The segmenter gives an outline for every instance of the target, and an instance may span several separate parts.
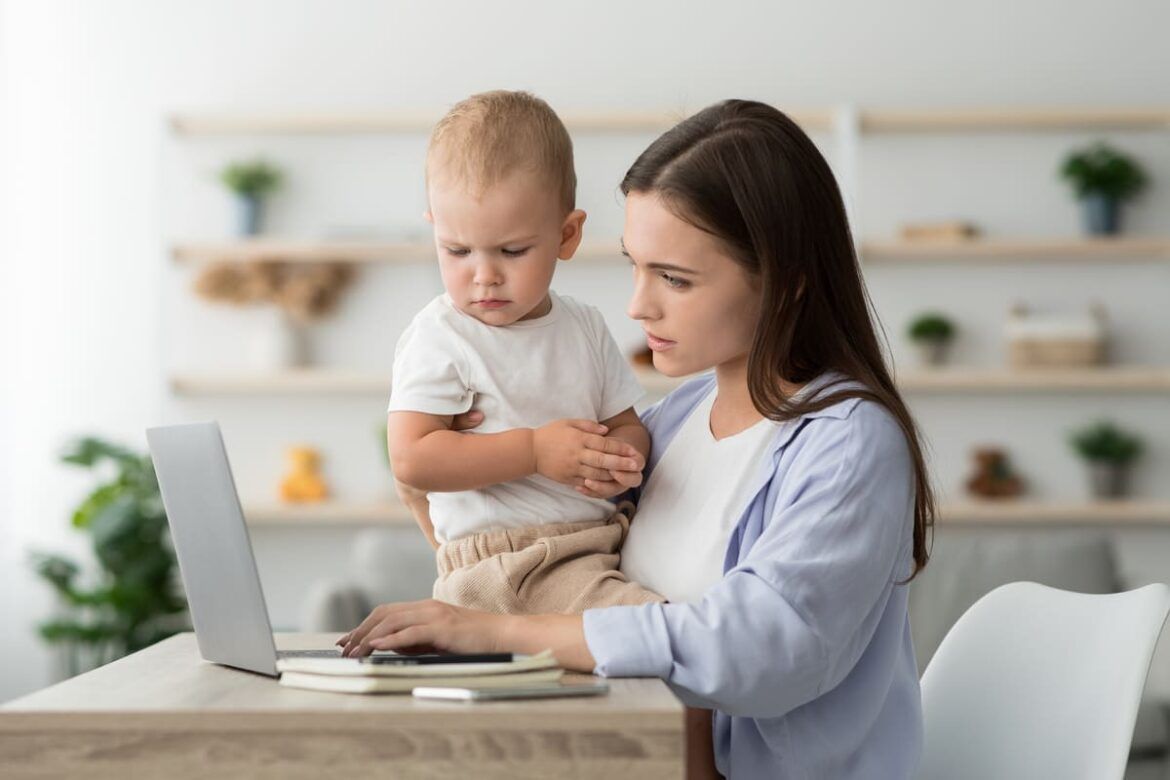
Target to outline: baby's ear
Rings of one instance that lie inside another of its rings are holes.
[[[563,260],[567,260],[571,258],[581,243],[583,224],[586,218],[586,214],[583,210],[577,209],[570,213],[562,224],[561,233],[561,244],[558,257]]]
[[[423,212],[423,218],[429,223],[433,225],[434,221],[432,212],[429,209]]]

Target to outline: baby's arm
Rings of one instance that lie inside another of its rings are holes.
[[[410,486],[423,491],[449,492],[475,489],[524,477],[532,473],[532,430],[516,429],[493,434],[466,435],[450,429],[453,417],[414,412],[391,412],[388,419],[388,443],[393,469],[397,479]]]
[[[580,485],[585,478],[607,470],[640,471],[645,458],[636,448],[621,440],[607,438],[608,427],[586,420],[558,420],[536,429],[520,428],[497,433],[466,435],[449,429],[452,417],[413,412],[391,412],[388,423],[388,445],[396,478],[416,489],[439,492],[472,490],[525,477],[535,473],[565,484]]]

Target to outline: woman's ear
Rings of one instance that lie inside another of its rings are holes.
[[[580,245],[582,238],[583,225],[587,215],[583,210],[577,209],[568,214],[562,224],[561,231],[561,239],[557,257],[562,260],[569,260],[574,254]]]

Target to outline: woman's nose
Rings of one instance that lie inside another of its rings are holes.
[[[650,300],[644,283],[635,279],[634,289],[627,308],[627,314],[631,319],[638,320],[654,319],[656,308]]]

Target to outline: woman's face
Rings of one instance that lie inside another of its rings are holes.
[[[674,215],[654,193],[630,193],[626,202],[623,248],[634,269],[634,291],[627,314],[642,323],[657,371],[669,376],[681,376],[719,366],[730,368],[745,365],[759,317],[761,294],[758,282],[729,256],[719,240]]]

